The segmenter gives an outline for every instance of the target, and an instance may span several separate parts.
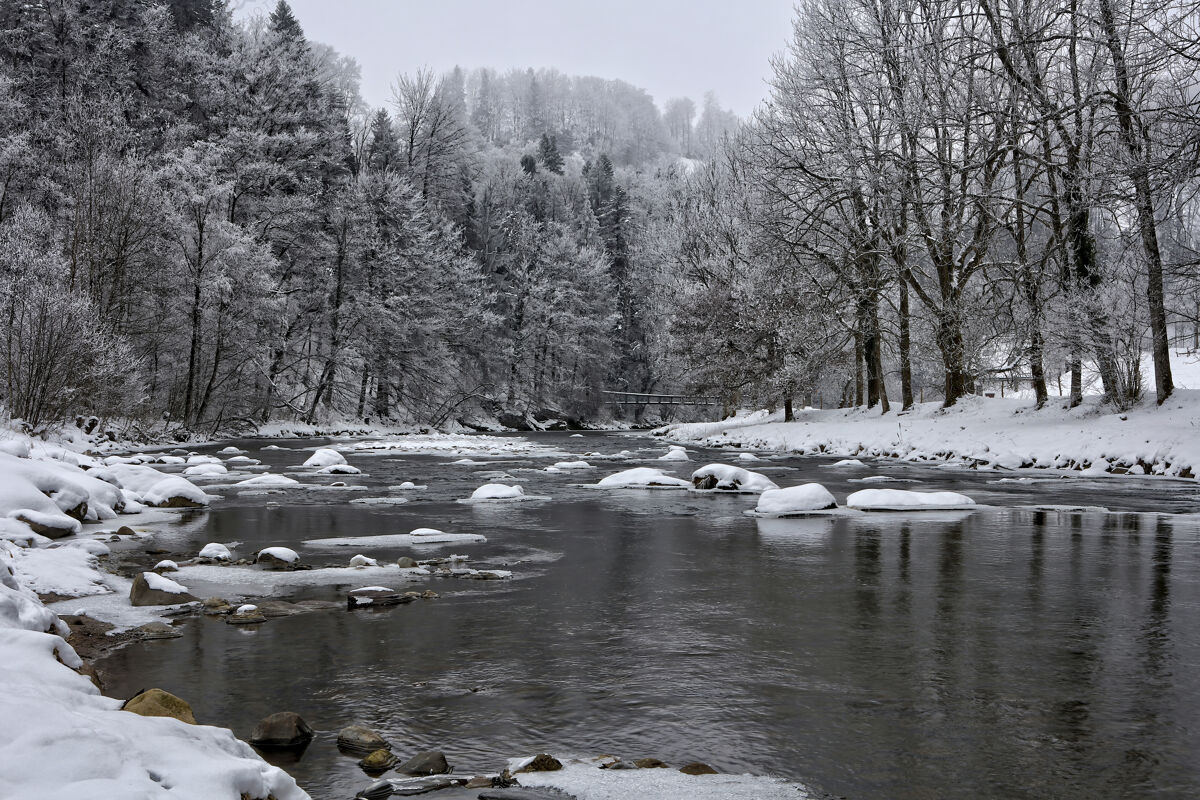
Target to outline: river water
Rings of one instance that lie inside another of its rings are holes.
[[[159,541],[182,556],[209,541],[239,541],[245,554],[267,545],[292,545],[311,563],[346,562],[355,551],[383,557],[470,554],[473,563],[512,569],[512,581],[427,581],[442,598],[374,612],[317,612],[246,628],[203,617],[184,624],[184,638],[128,646],[99,665],[113,697],[156,685],[188,699],[201,721],[229,727],[245,739],[257,720],[280,709],[300,712],[320,733],[301,761],[285,766],[315,798],[349,798],[369,780],[332,745],[340,727],[360,721],[389,737],[398,754],[441,748],[460,772],[497,771],[508,757],[543,752],[706,761],[720,770],[787,777],[820,794],[858,798],[1200,798],[1200,523],[1170,514],[1200,509],[1196,484],[1149,479],[1041,479],[997,482],[1004,475],[875,463],[865,470],[831,469],[829,458],[778,458],[758,463],[781,486],[819,480],[838,496],[872,485],[853,480],[871,474],[919,481],[890,487],[963,491],[989,507],[976,511],[865,515],[859,518],[763,520],[742,515],[754,498],[636,490],[607,492],[570,486],[634,465],[678,466],[676,475],[731,454],[693,449],[691,465],[657,464],[660,442],[618,434],[534,434],[525,438],[566,453],[632,451],[632,459],[600,461],[588,476],[533,471],[564,456],[512,456],[482,467],[451,464],[461,456],[347,454],[368,475],[345,478],[376,490],[228,497]],[[324,551],[300,547],[305,539],[408,532],[419,526],[486,535],[487,544]],[[497,469],[551,502],[456,504]],[[405,505],[377,509],[348,502],[408,479],[429,486]],[[308,453],[241,444],[280,472],[301,463]],[[1031,510],[1038,503],[1104,506],[1112,513]],[[339,599],[347,587],[308,587],[290,597]]]

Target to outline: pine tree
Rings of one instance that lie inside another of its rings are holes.
[[[276,6],[269,16],[270,29],[289,42],[305,42],[303,30],[286,0],[279,0]]]
[[[371,136],[366,155],[366,165],[368,169],[378,172],[383,172],[396,167],[400,159],[400,148],[391,119],[386,110],[381,108],[376,113],[372,119],[371,126]]]
[[[564,161],[558,150],[555,138],[543,133],[539,142],[538,157],[545,168],[550,172],[557,175],[563,175]]]
[[[526,154],[520,160],[521,167],[526,174],[531,176],[537,174],[537,161],[533,156]]]

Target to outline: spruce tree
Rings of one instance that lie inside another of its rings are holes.
[[[547,170],[552,173],[558,175],[563,175],[564,160],[558,150],[555,138],[543,133],[539,142],[538,155],[539,159]]]
[[[269,16],[270,29],[289,42],[304,42],[304,32],[286,0],[278,0],[276,7]]]

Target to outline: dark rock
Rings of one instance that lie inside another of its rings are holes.
[[[439,751],[423,751],[397,767],[396,771],[403,774],[416,776],[445,774],[450,772],[450,767],[443,753]]]
[[[720,774],[710,766],[701,762],[692,762],[680,768],[679,772],[690,775],[715,774]]]
[[[257,555],[254,563],[262,565],[271,570],[290,570],[296,568],[296,562],[287,561],[277,557],[271,553],[267,552],[260,552]]]
[[[389,742],[373,730],[361,725],[351,725],[341,730],[337,738],[337,746],[341,750],[356,754],[369,754],[381,749],[388,750],[391,746]]]
[[[401,568],[414,568],[419,566],[416,560],[408,556],[404,556],[397,559],[397,565]]]
[[[162,622],[151,622],[137,628],[135,631],[141,638],[149,640],[172,638],[177,638],[183,636],[182,631],[172,626]]]
[[[146,505],[160,508],[204,508],[203,504],[195,502],[194,500],[180,496],[172,496],[163,501],[156,504],[150,503]]]
[[[413,602],[416,598],[387,589],[362,588],[349,591],[347,598],[347,608],[352,610],[361,607],[372,607],[389,606]]]
[[[430,589],[424,591],[421,595],[421,599],[436,599],[440,597],[438,593]]]
[[[161,689],[154,688],[144,690],[128,700],[123,704],[122,709],[142,716],[153,717],[170,717],[189,724],[197,724],[190,705],[185,701]]]
[[[493,788],[493,778],[488,776],[475,776],[466,783],[464,788],[470,789],[487,788]]]
[[[556,771],[562,769],[562,764],[559,760],[548,754],[539,754],[528,764],[517,770],[518,774],[522,773],[546,771]]]
[[[647,769],[654,768],[667,768],[670,766],[657,758],[642,758],[634,761],[634,764],[639,768]]]
[[[388,750],[380,748],[371,753],[358,762],[359,766],[369,774],[374,773],[381,773],[389,769],[397,763],[398,759],[395,755]]]
[[[295,712],[277,712],[259,721],[252,731],[249,741],[254,746],[264,748],[294,748],[305,747],[314,737],[314,730]]]
[[[76,507],[63,511],[66,515],[78,521],[83,522],[86,518],[88,510],[88,505],[86,501],[82,501]]]
[[[116,534],[123,537],[135,536],[136,532],[128,526],[122,526],[116,530]]]
[[[532,429],[527,420],[523,417],[512,414],[502,414],[497,417],[497,420],[503,427],[519,431],[530,431]]]
[[[238,625],[253,624],[257,624],[265,622],[268,618],[260,611],[256,609],[255,610],[239,613],[235,612],[228,615],[224,621],[228,624]]]
[[[254,601],[257,606],[259,613],[268,618],[274,618],[290,616],[300,614],[310,610],[309,608],[298,604],[275,600]]]
[[[132,606],[144,606],[173,605],[196,601],[199,599],[189,593],[175,593],[152,589],[149,585],[144,573],[139,573],[134,580],[130,592],[130,601]]]
[[[34,521],[17,513],[15,518],[24,523],[35,533],[51,539],[57,539],[72,535],[76,532],[72,529],[42,524]]]
[[[709,474],[703,474],[692,478],[694,488],[701,490],[711,490],[717,488],[718,481],[715,475]]]

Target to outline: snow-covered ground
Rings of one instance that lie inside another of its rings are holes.
[[[1039,411],[1029,399],[966,397],[947,410],[938,403],[917,404],[910,412],[882,414],[876,409],[805,410],[796,413],[795,422],[782,422],[782,414],[744,413],[722,422],[670,425],[656,431],[671,440],[696,442],[706,446],[844,456],[896,458],[912,462],[958,462],[986,469],[1013,469],[1027,467],[1088,471],[1089,475],[1120,473],[1192,477],[1200,473],[1200,390],[1178,390],[1161,408],[1151,399],[1124,413],[1099,404],[1097,397],[1086,397],[1082,405],[1071,410],[1055,398]]]
[[[145,523],[147,505],[207,504],[208,496],[184,477],[163,474],[132,459],[114,459],[111,464],[82,452],[90,443],[69,438],[51,444],[7,430],[0,431],[0,668],[4,689],[0,697],[0,761],[0,796],[9,800],[39,800],[52,797],[98,800],[120,797],[233,798],[241,797],[298,800],[308,797],[284,771],[268,764],[227,729],[121,711],[121,701],[103,696],[79,670],[84,663],[64,638],[69,630],[54,612],[71,613],[82,603],[108,604],[124,628],[157,619],[165,607],[136,608],[129,605],[130,580],[102,572],[97,562],[109,549],[84,523]],[[48,609],[34,591],[75,596]],[[58,541],[34,532],[34,526]]]

